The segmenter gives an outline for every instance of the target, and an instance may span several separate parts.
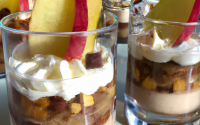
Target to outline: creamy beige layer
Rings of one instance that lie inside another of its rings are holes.
[[[187,93],[186,92],[182,93],[163,93],[153,92],[139,87],[133,84],[132,93],[133,91],[132,96],[137,102],[137,104],[144,109],[152,112],[156,112],[158,113],[174,115],[185,114],[192,112],[200,108],[200,89],[197,89]]]

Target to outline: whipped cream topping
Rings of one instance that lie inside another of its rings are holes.
[[[143,57],[151,61],[159,63],[165,63],[169,61],[173,61],[183,66],[192,65],[196,64],[196,63],[200,62],[200,45],[198,39],[194,38],[191,38],[187,41],[182,42],[182,44],[177,47],[171,48],[169,48],[165,47],[164,43],[166,43],[162,40],[161,40],[157,34],[158,33],[153,33],[155,34],[154,37],[156,38],[152,38],[150,39],[148,35],[139,36],[138,39],[136,35],[134,35],[130,36],[129,43],[129,48],[131,55],[135,58],[140,60],[144,58]]]
[[[15,82],[12,82],[14,87],[20,92],[29,98],[29,99],[34,101],[42,97],[57,96],[63,97],[67,101],[73,98],[78,94],[83,93],[87,95],[91,95],[97,91],[100,86],[105,86],[113,80],[114,74],[113,58],[112,53],[108,53],[105,47],[102,50],[103,55],[107,56],[108,58],[103,67],[101,68],[90,69],[88,70],[84,67],[81,60],[75,59],[69,62],[61,58],[50,55],[45,56],[41,55],[36,55],[31,61],[27,61],[21,62],[17,60],[10,56],[9,62],[10,66],[17,70],[16,74],[12,73],[10,74],[16,79]]]

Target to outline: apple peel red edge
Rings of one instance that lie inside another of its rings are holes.
[[[19,0],[19,11],[24,11],[29,10],[29,0]]]
[[[87,31],[88,27],[88,15],[87,0],[75,0],[75,17],[73,29],[73,32],[80,31]],[[75,37],[71,37],[67,50],[63,59],[63,60],[67,60],[68,62],[74,59],[76,59],[80,60],[86,44],[87,37],[83,36],[84,37],[78,36],[73,36]]]
[[[196,25],[187,25],[189,26],[184,26],[185,28],[180,36],[177,40],[173,45],[172,47],[175,47],[179,45],[184,41],[187,41],[190,37],[194,30],[195,26]],[[195,22],[199,21],[198,20],[200,8],[200,0],[195,0],[194,4],[193,9],[189,18],[188,23]]]

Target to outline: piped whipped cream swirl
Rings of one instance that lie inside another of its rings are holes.
[[[159,38],[159,37],[155,31],[154,32],[154,38],[150,39],[151,36],[147,35],[140,36],[136,37],[136,35],[134,35],[130,36],[129,41],[129,49],[132,56],[137,59],[141,60],[144,58],[145,58],[151,61],[159,63],[165,63],[171,61],[173,61],[183,66],[192,65],[196,64],[196,63],[200,62],[200,41],[196,38],[198,37],[192,38],[191,38],[187,41],[182,42],[182,44],[177,47],[172,48],[168,48],[164,46],[165,42]],[[139,37],[143,37],[144,38],[139,38]]]
[[[89,70],[85,69],[81,61],[75,59],[69,62],[58,57],[51,55],[44,56],[40,55],[36,55],[31,61],[21,62],[17,60],[10,56],[9,62],[10,66],[16,69],[17,73],[11,73],[14,78],[13,86],[20,92],[26,96],[31,100],[36,100],[42,97],[57,96],[63,97],[67,101],[73,98],[78,94],[83,93],[89,95],[93,94],[97,91],[100,86],[105,86],[113,80],[114,74],[113,57],[111,53],[109,53],[104,47],[104,51],[102,55],[107,55],[108,59],[107,60],[102,68],[89,69]]]

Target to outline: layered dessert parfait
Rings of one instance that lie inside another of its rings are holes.
[[[28,47],[27,43],[23,42],[17,46],[13,52],[13,58],[9,58],[9,63],[16,72],[7,71],[7,78],[10,85],[9,89],[11,95],[10,114],[14,125],[59,125],[80,125],[84,124],[95,125],[115,125],[115,102],[116,76],[114,72],[112,56],[108,54],[104,47],[101,52],[96,52],[92,54],[87,54],[86,62],[95,61],[96,64],[85,63],[87,68],[83,65],[82,61],[74,59],[69,63],[61,58],[51,55],[37,55],[30,59],[25,58],[27,55],[22,54],[27,51],[22,49]],[[96,60],[100,61],[102,62],[96,62]],[[94,59],[95,56],[99,57]]]
[[[119,20],[117,21],[119,22],[118,29],[118,43],[127,43],[128,37],[128,28],[129,16],[129,12],[130,0],[119,0],[115,1],[109,0],[104,0],[103,5],[104,5],[104,9],[111,12],[117,16]]]
[[[60,35],[41,35],[34,35],[22,34],[18,42],[15,43],[12,48],[11,55],[8,59],[8,64],[6,68],[7,82],[9,95],[9,105],[11,121],[12,125],[115,125],[115,104],[116,82],[116,72],[113,52],[116,44],[112,39],[111,46],[105,46],[111,41],[102,41],[101,37],[95,34],[84,35],[76,34],[68,36]],[[23,31],[46,32],[72,32],[89,31],[96,30],[101,16],[102,4],[101,0],[92,1],[94,0],[77,0],[73,1],[69,0],[60,1],[54,0],[36,0],[32,12],[22,13],[8,22],[5,26]]]
[[[198,111],[200,107],[200,66],[199,37],[194,29],[199,26],[192,24],[190,26],[183,24],[178,25],[171,23],[161,21],[182,22],[188,23],[193,22],[197,22],[198,18],[199,8],[200,3],[196,0],[190,1],[184,1],[180,6],[180,8],[175,8],[171,6],[170,11],[171,12],[166,12],[167,8],[165,5],[177,5],[180,3],[173,1],[161,0],[147,15],[146,17],[140,17],[139,19],[142,24],[133,27],[140,27],[140,30],[132,29],[132,33],[129,38],[129,45],[127,75],[125,98],[128,106],[131,104],[139,110],[144,111],[143,115],[138,114],[137,110],[134,114],[143,120],[150,121],[154,119],[145,119],[145,113],[150,112],[159,115],[168,115],[164,117],[159,116],[156,120],[160,118],[163,122],[172,121],[178,119],[183,121],[194,118],[190,114]],[[180,9],[183,12],[187,13],[184,18],[175,11]],[[172,119],[163,119],[171,115],[177,116]],[[187,5],[186,10],[181,9],[182,7]],[[184,117],[177,117],[181,115]]]

